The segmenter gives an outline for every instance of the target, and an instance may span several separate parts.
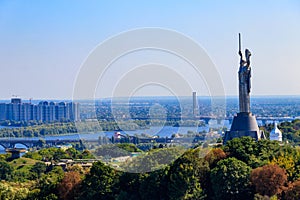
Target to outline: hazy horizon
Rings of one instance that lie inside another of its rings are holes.
[[[148,96],[147,95],[143,96],[121,97],[107,97],[103,98],[87,99],[77,99],[73,101],[89,101],[100,100],[119,99],[137,99],[139,98],[144,99],[142,98],[149,99],[158,99],[158,100],[166,98],[180,98],[191,99],[192,101],[192,95],[190,96]],[[250,97],[255,99],[258,98],[264,98],[268,99],[268,98],[272,99],[277,98],[300,98],[300,95],[253,95]],[[31,99],[31,100],[32,101],[72,101],[72,99],[43,98],[37,98],[35,99]],[[197,98],[221,98],[230,99],[234,98],[236,99],[240,98],[236,95],[220,96],[198,96],[197,94]],[[9,101],[13,98],[17,98],[16,97],[12,97],[5,99],[0,99],[1,102],[5,101]],[[21,97],[17,97],[18,98],[19,98],[23,99],[21,100],[29,103],[30,99],[26,99]]]

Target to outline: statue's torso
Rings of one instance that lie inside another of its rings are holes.
[[[245,66],[241,66],[238,73],[239,73],[239,84],[247,84],[249,83],[249,79],[251,75],[250,73],[251,73],[250,67]]]

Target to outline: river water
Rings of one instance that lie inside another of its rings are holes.
[[[169,137],[173,134],[180,133],[185,135],[188,131],[199,132],[205,131],[208,132],[210,128],[216,128],[227,127],[228,130],[230,127],[229,121],[226,120],[219,124],[218,125],[216,121],[211,120],[208,124],[202,127],[175,127],[169,126],[155,127],[151,127],[148,129],[129,131],[121,131],[120,130],[121,134],[133,135],[138,134],[138,135],[142,134],[146,134],[151,136],[168,137]],[[35,140],[42,139],[46,140],[49,139],[53,140],[60,139],[58,140],[69,139],[97,139],[101,136],[111,137],[116,132],[114,131],[107,131],[103,132],[93,133],[75,134],[57,135],[41,137],[25,138],[22,139],[37,139]],[[18,144],[15,146],[21,148],[26,148],[24,145]],[[5,153],[4,149],[1,145],[0,148],[0,153]],[[0,129],[5,127],[1,127],[0,125]]]

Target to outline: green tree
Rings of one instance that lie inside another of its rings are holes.
[[[193,149],[186,152],[170,166],[168,177],[168,193],[169,199],[201,199],[205,197],[205,194],[200,184],[205,185],[207,177],[209,170],[209,165],[204,159],[199,157],[199,149]]]
[[[126,171],[135,173],[138,172],[148,172],[160,169],[165,167],[176,160],[179,156],[183,154],[184,150],[183,148],[177,147],[169,147],[171,148],[154,149],[139,156],[134,158],[123,166]]]
[[[67,154],[69,154],[67,155],[73,159],[77,159],[79,154],[80,154],[80,152],[76,150],[76,149],[72,147],[73,148],[69,148],[64,152]]]
[[[138,147],[137,149],[136,145],[128,143],[124,143],[120,144],[117,144],[117,148],[118,146],[119,148],[124,150],[128,152],[142,152]]]
[[[53,148],[53,147],[51,148],[45,148],[38,151],[38,153],[41,157],[42,156],[43,159],[48,160],[52,160],[54,155],[57,150],[57,148]]]
[[[87,174],[83,182],[82,187],[82,193],[80,199],[104,199],[108,200],[111,199],[115,199],[114,188],[116,184],[117,176],[116,171],[111,168],[103,163],[99,161],[95,163],[94,163],[91,169],[89,174]]]
[[[107,156],[112,157],[129,156],[130,155],[130,151],[129,153],[128,151],[118,147],[118,145],[114,144],[111,144],[107,145],[102,145],[98,148],[96,149],[95,153],[97,156],[101,156],[103,157]]]
[[[61,167],[57,166],[56,166],[47,174],[43,174],[39,180],[36,186],[36,190],[34,190],[30,195],[32,200],[33,199],[41,199],[43,200],[58,199],[58,195],[59,196],[57,188],[59,184],[63,178],[64,174],[64,172]]]
[[[12,166],[8,163],[5,161],[0,160],[0,180],[6,180],[8,181],[12,179],[13,174],[14,170]]]
[[[57,149],[54,154],[53,157],[53,158],[55,161],[59,161],[61,159],[66,158],[70,158],[70,156],[62,149]]]
[[[259,159],[256,158],[255,154],[257,151],[257,145],[255,141],[252,137],[242,137],[240,138],[235,138],[227,142],[225,148],[224,146],[224,150],[230,157],[234,157],[246,163],[252,167],[260,166],[259,165]]]
[[[144,174],[123,172],[121,175],[120,175],[118,183],[116,187],[120,193],[118,196],[118,198],[119,200],[126,199],[137,200],[141,199],[140,192],[139,194],[139,189],[142,182],[143,182]]]
[[[260,166],[266,165],[264,164],[266,164],[273,159],[280,150],[281,148],[278,141],[262,140],[258,140],[256,144],[257,146],[257,150],[255,154],[256,156],[260,161]],[[255,166],[255,167],[259,167],[259,166]]]
[[[30,158],[36,160],[42,160],[43,158],[43,156],[38,153],[40,152],[36,151],[33,152],[30,151],[28,152],[27,153],[23,155],[23,157],[28,158]]]
[[[27,188],[23,185],[14,183],[4,182],[0,182],[0,199],[3,200],[17,200],[26,199],[29,192],[28,188]]]
[[[214,195],[214,199],[236,200],[243,199],[253,199],[250,186],[249,177],[251,169],[247,164],[235,158],[228,158],[218,162],[215,168],[211,172],[210,177],[213,191]]]
[[[36,162],[32,167],[30,170],[35,178],[40,178],[42,174],[46,171],[46,167],[45,163],[41,162]]]
[[[142,179],[139,190],[140,198],[143,200],[162,199],[167,199],[167,192],[166,194],[167,188],[167,175],[169,168],[169,167],[164,168],[166,169],[162,169],[154,171],[149,173]]]
[[[42,148],[46,146],[46,141],[43,139],[39,139],[37,143],[37,146]]]
[[[88,150],[87,149],[83,150],[83,151],[79,156],[80,159],[94,159],[95,158],[94,155]]]

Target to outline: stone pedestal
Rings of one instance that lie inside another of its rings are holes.
[[[230,131],[226,131],[224,139],[224,143],[225,145],[227,141],[233,139],[233,138],[237,138],[245,136],[249,136],[257,140],[264,138],[265,138],[264,134],[263,132],[259,130],[259,128],[257,124],[256,117],[250,112],[241,112],[236,114],[238,115],[234,117]]]

